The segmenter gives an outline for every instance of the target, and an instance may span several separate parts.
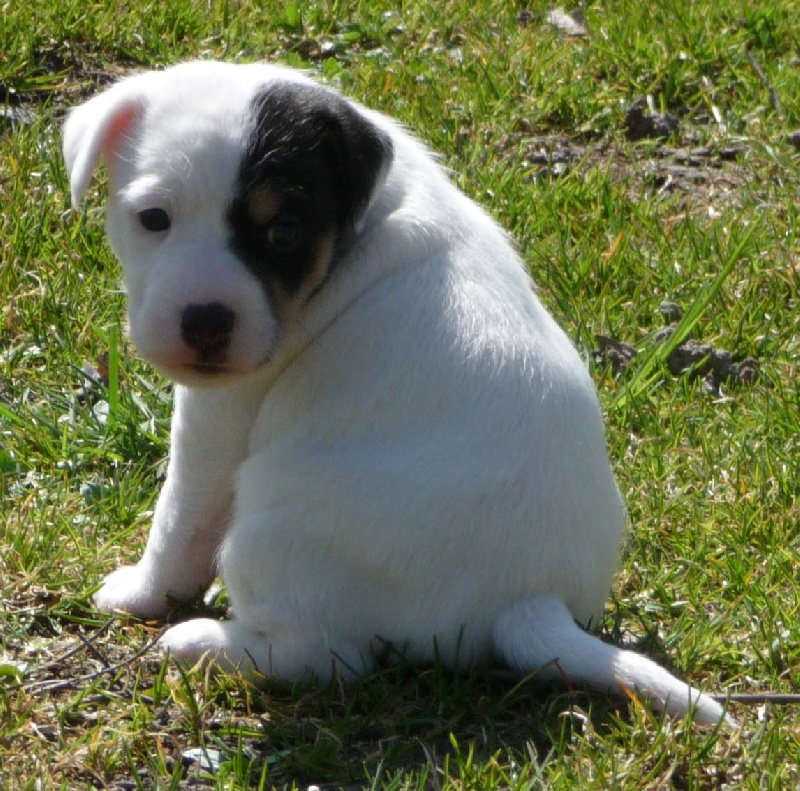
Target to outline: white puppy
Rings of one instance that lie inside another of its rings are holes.
[[[601,415],[590,377],[575,348],[538,301],[528,275],[505,235],[487,215],[453,186],[425,148],[391,121],[298,74],[278,67],[204,62],[130,77],[71,112],[63,132],[74,205],[79,204],[101,157],[109,165],[108,238],[125,271],[132,338],[143,355],[177,382],[168,473],[142,560],[109,576],[95,598],[100,609],[160,618],[169,610],[169,598],[193,599],[221,572],[232,602],[232,620],[194,619],[167,630],[162,644],[182,662],[210,658],[224,667],[288,679],[364,672],[387,646],[413,661],[440,660],[459,668],[496,658],[513,668],[604,690],[635,691],[676,716],[693,710],[696,722],[715,723],[724,715],[720,706],[641,656],[604,643],[580,629],[600,618],[618,559],[626,515],[607,459]]]

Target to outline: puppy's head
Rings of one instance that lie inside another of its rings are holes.
[[[141,354],[175,380],[188,384],[211,384],[255,370],[272,359],[287,320],[321,289],[336,260],[357,231],[392,162],[391,138],[351,102],[292,71],[264,65],[240,66],[216,63],[193,63],[129,78],[72,111],[64,127],[64,154],[70,177],[73,205],[80,204],[100,159],[106,159],[109,176],[107,231],[111,246],[122,263],[128,295],[131,334]]]

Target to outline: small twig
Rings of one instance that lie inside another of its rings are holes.
[[[765,703],[771,703],[777,705],[787,705],[800,704],[800,694],[786,693],[775,693],[766,692],[762,693],[738,693],[727,695],[716,694],[708,696],[719,703],[724,703],[728,701],[748,705],[755,705]]]
[[[764,86],[770,93],[772,107],[778,115],[782,115],[782,110],[780,101],[777,92],[771,84],[760,64],[750,50],[746,50],[747,58]]]
[[[76,633],[81,643],[74,646],[55,658],[44,664],[36,668],[36,675],[40,675],[45,672],[55,668],[78,653],[84,648],[88,648],[109,630],[110,626],[114,623],[114,619],[110,618],[103,626],[98,629],[88,638],[84,637],[80,632]],[[17,686],[22,686],[25,684],[21,683]],[[106,660],[105,664],[108,664]]]
[[[103,676],[112,674],[131,665],[151,650],[162,636],[158,634],[141,649],[133,655],[120,662],[106,666],[97,671],[67,679],[35,681],[19,685],[25,692],[44,691],[48,692],[72,687],[80,683],[93,681]]]
[[[81,632],[77,632],[77,637],[86,649],[91,654],[106,667],[108,667],[110,663],[109,658],[98,649],[94,644],[97,640],[98,634],[94,634],[89,638],[85,637]],[[105,631],[114,619],[110,619],[106,624],[99,632]]]

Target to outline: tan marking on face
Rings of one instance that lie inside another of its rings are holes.
[[[316,246],[313,263],[309,270],[308,274],[300,291],[300,297],[304,303],[310,296],[323,282],[327,276],[333,252],[336,237],[335,233],[331,232],[320,239]]]
[[[313,259],[301,287],[292,294],[288,294],[276,281],[271,284],[270,292],[274,313],[280,319],[284,319],[296,309],[305,304],[312,294],[324,281],[328,273],[337,235],[333,231],[319,239],[313,254]]]
[[[266,225],[275,217],[282,205],[282,201],[280,197],[271,191],[263,187],[258,187],[250,192],[247,198],[246,206],[248,214],[253,222],[259,225]]]

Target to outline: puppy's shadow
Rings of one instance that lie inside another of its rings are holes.
[[[435,786],[448,761],[451,768],[471,752],[475,762],[487,761],[497,754],[523,761],[543,762],[549,754],[566,749],[574,730],[588,727],[603,732],[619,716],[625,716],[627,703],[543,684],[487,669],[458,675],[437,665],[419,668],[403,665],[384,669],[356,681],[336,681],[325,687],[297,686],[293,687],[266,681],[261,692],[263,742],[253,746],[270,764],[270,780],[322,785],[362,784],[367,776],[425,772]]]

